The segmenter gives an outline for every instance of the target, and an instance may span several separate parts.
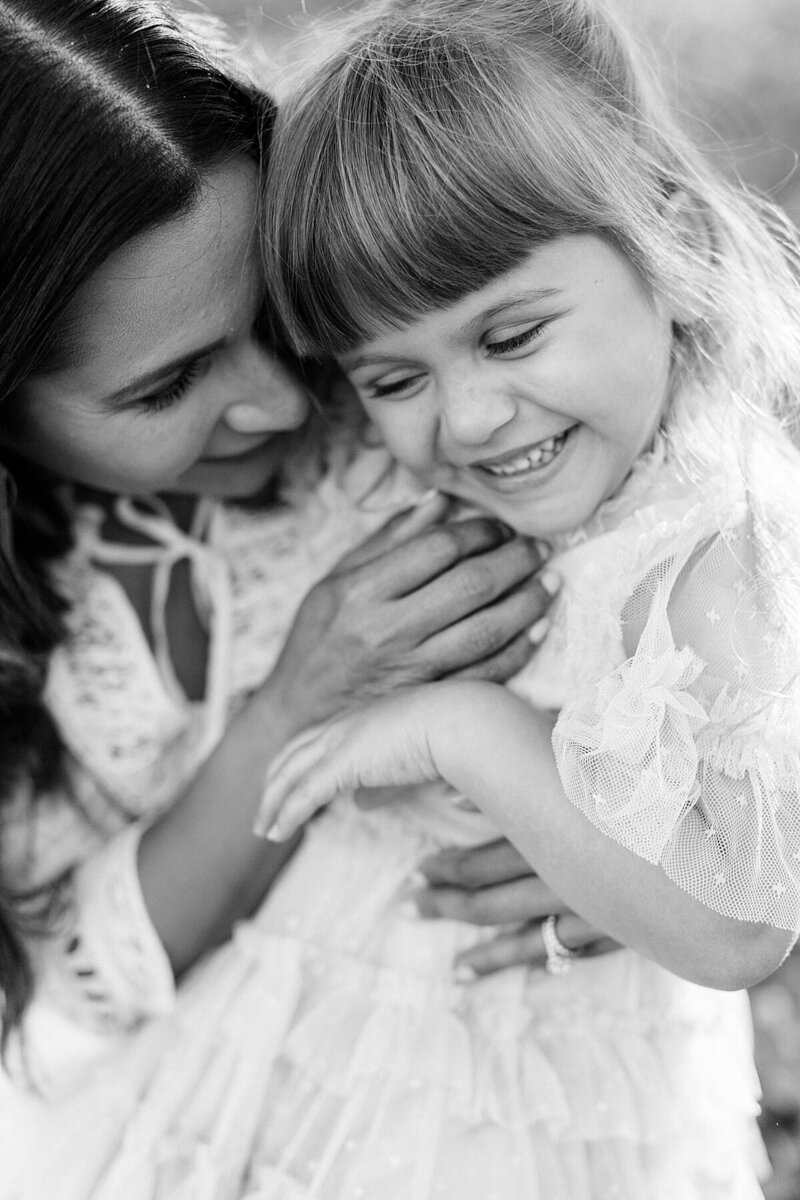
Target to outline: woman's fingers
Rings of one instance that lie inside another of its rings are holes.
[[[455,547],[487,542],[488,534],[479,528],[460,529],[460,525],[444,526],[428,535],[443,534],[452,541],[448,550],[445,544],[439,551],[442,570],[425,581],[421,579],[412,596],[407,596],[417,609],[421,606],[433,612],[448,611],[450,625],[491,604],[533,580],[544,560],[541,550],[532,542],[518,538],[506,539],[501,544],[484,545],[459,555],[454,554]],[[552,598],[539,596],[540,607],[545,610]],[[431,627],[431,634],[444,627],[440,621]],[[539,581],[532,586],[541,592],[543,584]]]
[[[440,493],[435,493],[412,508],[396,514],[358,546],[343,556],[335,569],[346,572],[378,559],[405,542],[417,537],[426,530],[441,523],[452,505],[450,498]]]
[[[513,540],[507,529],[486,516],[455,522],[436,523],[400,543],[397,535],[388,534],[381,553],[369,551],[369,542],[345,558],[332,574],[336,578],[351,574],[357,587],[373,597],[389,600],[396,600],[414,593],[462,562],[492,551]],[[352,557],[369,553],[367,560],[352,564]]]
[[[547,956],[541,930],[541,922],[535,922],[501,934],[459,955],[455,964],[456,975],[460,978],[486,975],[517,965],[545,967]],[[558,917],[557,934],[561,943],[581,957],[588,957],[611,952],[620,948],[619,944],[607,937],[576,914],[567,911]]]
[[[503,932],[459,955],[456,964],[457,972],[463,976],[489,974],[514,965],[544,966],[547,958],[541,931],[542,922],[550,915],[557,915],[557,934],[563,944],[583,957],[603,954],[619,948],[618,944],[569,909],[535,873],[517,849],[504,839],[465,849],[446,849],[424,861],[420,867],[430,885],[417,894],[416,903],[422,916],[459,920],[481,926],[504,926]]]
[[[422,916],[431,918],[452,919],[478,925],[508,925],[546,916],[553,912],[565,911],[565,906],[553,896],[549,888],[534,875],[491,886],[485,886],[473,890],[455,887],[439,886],[419,892],[415,901]]]
[[[477,678],[497,682],[504,682],[523,667],[529,659],[536,644],[546,636],[549,623],[545,615],[561,582],[555,572],[545,570],[543,579],[535,575],[526,577],[521,583],[495,600],[426,640],[418,651],[441,677]]]
[[[465,889],[474,889],[498,884],[523,877],[535,877],[533,870],[527,861],[511,842],[503,838],[470,848],[447,848],[425,859],[419,868],[432,885],[446,884]]]

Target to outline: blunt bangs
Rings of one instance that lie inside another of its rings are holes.
[[[279,116],[266,191],[265,230],[268,280],[289,341],[296,353],[319,358],[344,353],[385,328],[403,325],[432,310],[447,306],[519,265],[541,243],[566,233],[599,232],[625,245],[625,222],[613,197],[620,191],[645,193],[629,113],[617,99],[588,97],[576,70],[560,70],[528,44],[518,48],[499,37],[435,24],[405,24],[395,14],[391,25],[334,58],[303,87]],[[624,245],[632,260],[641,259],[633,246]]]

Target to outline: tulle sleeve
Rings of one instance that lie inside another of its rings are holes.
[[[795,931],[800,927],[800,703],[795,637],[785,626],[774,586],[766,586],[749,530],[712,536],[694,547],[674,547],[640,582],[623,610],[622,631],[628,658],[597,684],[584,687],[562,710],[554,732],[554,748],[563,784],[571,801],[604,833],[648,861],[660,864],[669,878],[720,914]]]

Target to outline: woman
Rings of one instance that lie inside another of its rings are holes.
[[[190,1013],[209,978],[225,980],[225,947],[175,991],[175,978],[228,937],[234,924],[257,908],[293,848],[266,847],[250,834],[268,761],[293,732],[371,694],[459,671],[500,679],[516,671],[531,651],[526,633],[550,602],[537,550],[481,518],[445,525],[439,500],[389,521],[352,503],[369,488],[376,459],[348,463],[335,444],[321,457],[315,439],[298,436],[310,410],[306,387],[257,338],[262,285],[252,236],[260,130],[270,132],[270,102],[229,78],[149,0],[11,0],[0,14],[3,126],[0,429],[5,495],[0,515],[3,753],[1,972],[8,1060],[13,1075],[52,1093],[114,1043],[122,1058],[150,1036],[157,1055],[164,1024],[128,1032],[159,1012]],[[4,1186],[22,1195],[93,1196],[126,1117],[136,1110],[138,1080],[118,1065],[119,1103],[90,1112],[93,1141],[41,1101],[16,1094],[0,1130]],[[431,914],[522,922],[563,906],[500,844],[433,863],[428,872],[442,886],[421,905]],[[516,956],[543,956],[540,935],[527,930],[472,951],[463,967],[484,970]],[[576,946],[594,944],[599,936],[572,916],[562,924]]]

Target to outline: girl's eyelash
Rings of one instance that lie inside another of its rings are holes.
[[[494,343],[486,342],[486,351],[489,356],[495,356],[514,351],[523,347],[542,334],[548,322],[543,320],[512,337]],[[398,380],[385,383],[372,383],[369,387],[370,397],[374,399],[386,398],[404,391],[418,376],[408,376]]]
[[[162,412],[178,401],[185,393],[201,372],[206,359],[202,357],[191,361],[170,384],[159,392],[140,398],[135,404],[149,414]]]
[[[547,323],[543,321],[528,328],[520,333],[502,341],[486,344],[486,351],[490,356],[509,352],[522,347],[541,335]]]
[[[371,385],[370,389],[372,398],[378,399],[387,397],[400,392],[409,386],[417,376],[409,376],[396,381],[392,381],[385,384],[375,383]]]

